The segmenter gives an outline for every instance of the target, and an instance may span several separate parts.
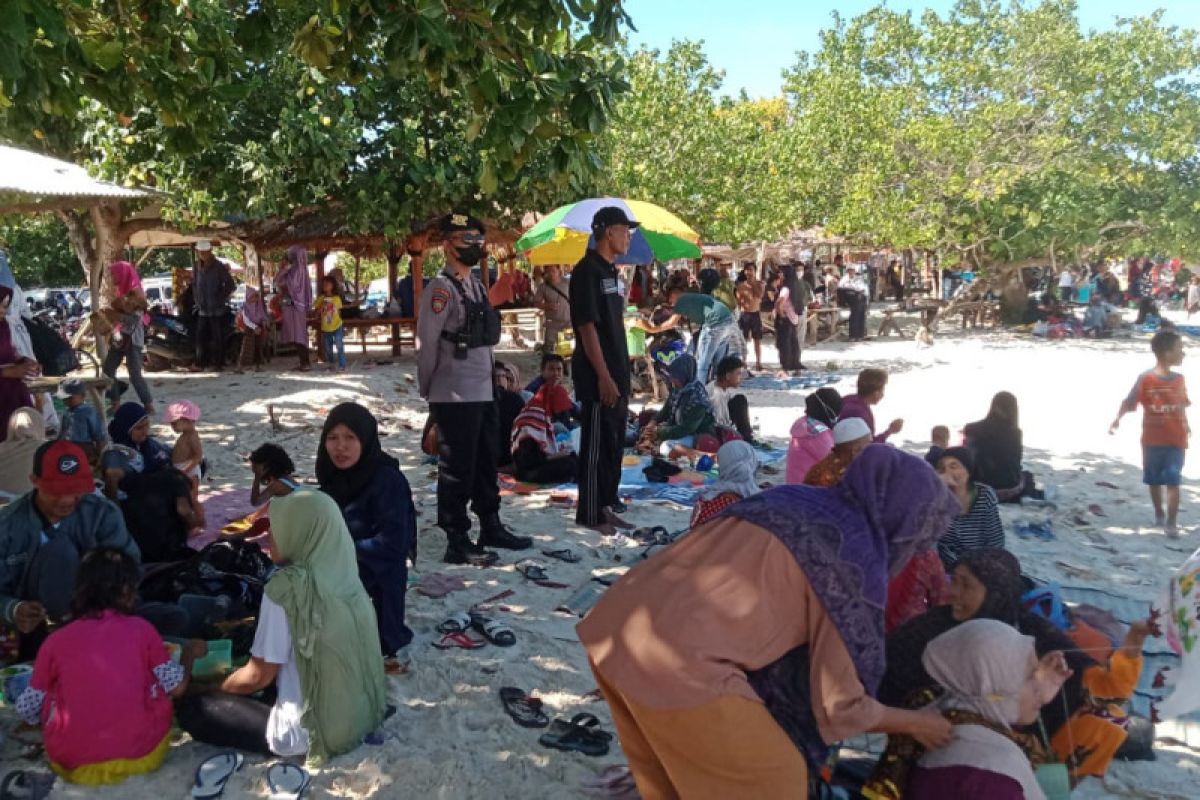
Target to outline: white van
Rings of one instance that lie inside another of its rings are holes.
[[[173,293],[173,283],[171,275],[143,278],[142,283],[148,305],[152,309],[159,306],[164,306],[168,313],[175,313]]]

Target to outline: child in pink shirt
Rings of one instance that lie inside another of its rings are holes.
[[[838,419],[842,404],[842,399],[838,392],[830,387],[823,387],[806,397],[806,414],[795,421],[790,431],[791,435],[786,464],[786,484],[802,484],[809,470],[831,452],[834,446],[832,430]]]
[[[119,783],[128,777],[158,769],[166,755],[173,712],[171,698],[185,692],[192,662],[206,651],[204,642],[189,642],[181,655],[181,663],[173,662],[164,643],[150,623],[132,614],[139,571],[136,561],[117,549],[99,548],[88,552],[82,560],[71,605],[71,622],[50,635],[38,653],[30,683],[17,702],[18,711],[26,723],[43,726],[45,749],[53,770],[68,781],[89,785]]]

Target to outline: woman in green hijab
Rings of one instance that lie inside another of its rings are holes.
[[[188,696],[177,706],[178,723],[198,741],[259,753],[286,756],[305,755],[316,762],[352,749],[385,719],[386,687],[374,608],[359,578],[354,547],[336,503],[323,492],[299,491],[271,502],[271,557],[280,567],[267,584],[249,662],[226,678],[217,692]],[[273,685],[277,691],[274,706],[250,696]]]

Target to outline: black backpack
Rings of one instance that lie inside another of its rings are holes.
[[[24,318],[24,322],[29,334],[35,358],[41,366],[43,374],[47,376],[61,377],[78,368],[80,364],[69,343],[49,324],[38,319]]]

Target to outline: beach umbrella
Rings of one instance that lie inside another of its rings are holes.
[[[516,250],[525,254],[533,264],[573,264],[581,259],[586,249],[594,245],[591,233],[591,223],[596,211],[607,206],[615,206],[622,209],[628,217],[641,224],[634,230],[629,251],[617,261],[624,264],[647,264],[654,260],[665,261],[680,258],[700,258],[699,234],[670,212],[649,202],[606,197],[587,199],[555,209],[521,237],[516,244]]]

